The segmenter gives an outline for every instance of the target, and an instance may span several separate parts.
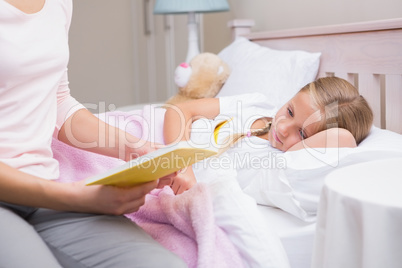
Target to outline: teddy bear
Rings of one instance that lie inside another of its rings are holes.
[[[189,63],[183,63],[178,66],[175,71],[175,82],[178,87],[178,93],[169,99],[166,104],[174,105],[188,100],[195,99],[215,97],[218,93],[230,75],[230,68],[218,55],[211,53],[202,53],[197,55]]]

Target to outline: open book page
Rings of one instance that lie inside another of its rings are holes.
[[[217,154],[218,148],[212,145],[208,147],[198,147],[196,145],[186,141],[182,141],[174,145],[164,147],[150,153],[129,161],[123,165],[110,170],[102,174],[97,175],[87,179],[87,185],[94,185],[98,184],[120,186],[122,187],[135,185],[158,179],[162,177],[173,173],[179,170],[187,167],[197,162]]]

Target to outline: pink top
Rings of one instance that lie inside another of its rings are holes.
[[[58,178],[58,163],[53,157],[51,149],[52,135],[60,129],[66,119],[76,111],[84,107],[71,97],[68,85],[67,66],[69,57],[68,44],[68,33],[72,12],[72,0],[47,0],[42,10],[34,14],[26,14],[3,0],[0,0],[0,156],[0,161],[20,170],[43,178],[52,179]]]

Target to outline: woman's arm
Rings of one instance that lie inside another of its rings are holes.
[[[138,210],[140,206],[144,204],[146,194],[157,186],[155,181],[130,188],[121,188],[109,186],[86,186],[84,181],[73,183],[60,183],[40,178],[20,171],[5,164],[0,162],[0,201],[8,202],[21,205],[54,209],[58,210],[82,212],[119,215],[133,212]]]
[[[133,136],[126,132],[120,129],[107,124],[99,119],[86,109],[81,109],[68,118],[61,128],[58,135],[59,140],[74,147],[109,156],[115,157],[127,161],[131,159],[133,155],[140,156],[154,150],[155,146],[150,143]]]
[[[317,133],[308,138],[297,143],[287,150],[289,151],[293,151],[302,149],[307,148],[337,148],[348,147],[353,148],[357,146],[356,141],[352,134],[348,130],[341,128],[331,128]]]

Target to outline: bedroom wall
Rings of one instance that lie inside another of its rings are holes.
[[[212,52],[217,52],[230,41],[230,36],[225,29],[220,35],[210,29],[222,30],[217,25],[226,25],[226,21],[235,18],[250,19],[254,19],[256,23],[252,30],[254,31],[309,27],[336,24],[395,18],[402,18],[402,0],[301,0],[228,0],[231,9],[230,12],[218,14],[208,14],[204,16],[204,31],[205,41],[204,48]]]
[[[154,0],[121,0],[117,1],[103,0],[73,0],[73,17],[69,35],[70,54],[69,71],[70,88],[73,96],[88,106],[103,105],[107,109],[110,105],[118,107],[139,103],[154,101],[164,101],[177,90],[173,82],[173,76],[174,68],[185,59],[187,44],[187,15],[170,16],[172,20],[168,19],[164,20],[164,16],[152,14]],[[166,60],[166,54],[175,61],[170,70],[165,66],[169,63],[160,61]],[[168,30],[173,36],[174,40],[170,40],[166,36]],[[165,83],[167,76],[172,79],[170,83]],[[146,28],[153,34],[145,34]],[[167,49],[168,44],[175,49]],[[146,11],[149,16],[143,16]],[[153,79],[155,75],[159,79]]]
[[[134,90],[134,62],[133,45],[134,47],[132,1],[143,1],[141,0],[121,0],[117,1],[101,0],[74,0],[74,7],[73,20],[70,31],[70,49],[71,55],[69,67],[70,85],[73,94],[80,102],[98,103],[106,100],[106,107],[110,104],[121,106],[137,103]],[[228,0],[231,7],[229,12],[205,14],[203,18],[202,32],[205,42],[200,46],[205,51],[217,53],[231,42],[231,35],[226,25],[229,20],[236,18],[252,18],[257,22],[252,31],[281,29],[353,22],[402,17],[402,0],[396,0],[299,0]],[[177,42],[175,46],[182,45],[181,42]]]
[[[105,102],[106,108],[111,104],[120,106],[132,103],[134,99],[134,93],[132,89],[134,73],[133,54],[133,36],[130,0],[109,1],[107,0],[73,0],[73,16],[69,39],[70,49],[69,78],[72,95],[81,102],[95,104],[99,105],[100,102]]]

